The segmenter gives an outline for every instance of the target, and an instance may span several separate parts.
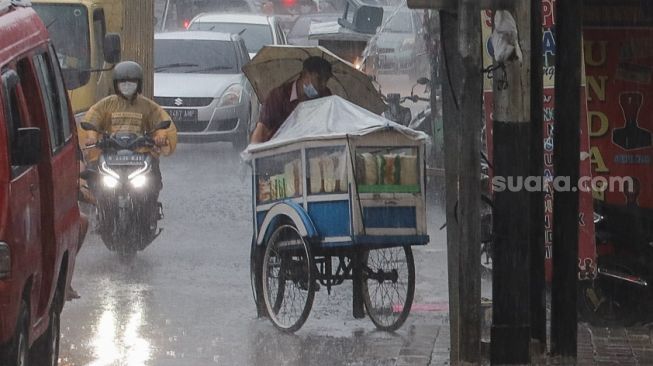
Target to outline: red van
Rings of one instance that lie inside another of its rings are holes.
[[[45,26],[26,0],[0,0],[0,365],[57,365],[58,359],[60,316],[65,300],[65,291],[71,280],[76,254],[85,229],[78,205],[78,182],[79,172],[78,151],[74,120],[59,65]]]

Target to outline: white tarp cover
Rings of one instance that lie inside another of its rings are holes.
[[[242,155],[244,160],[251,160],[252,154],[293,142],[311,140],[319,140],[341,138],[348,136],[359,136],[386,129],[393,129],[414,140],[427,140],[429,136],[422,132],[414,130],[386,119],[352,103],[338,96],[330,96],[300,103],[269,141],[262,143],[249,145]]]

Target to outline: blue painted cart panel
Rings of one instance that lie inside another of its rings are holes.
[[[350,236],[350,213],[348,200],[340,201],[318,202],[308,202],[308,213],[316,227],[320,237],[335,237]]]
[[[363,220],[366,228],[416,228],[417,226],[416,207],[363,207]]]
[[[426,245],[429,241],[429,235],[403,235],[395,236],[389,235],[383,236],[367,235],[354,236],[354,244],[370,247],[379,247],[377,248],[387,247],[409,245]]]

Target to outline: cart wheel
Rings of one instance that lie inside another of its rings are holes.
[[[263,289],[261,276],[262,274],[262,264],[264,252],[264,247],[257,245],[253,237],[250,256],[250,278],[253,297],[256,307],[257,317],[267,317],[267,314],[263,297]]]
[[[310,246],[301,236],[295,227],[291,225],[282,225],[274,231],[268,242],[262,264],[262,279],[264,300],[268,315],[276,327],[284,331],[291,332],[297,331],[307,319],[312,306],[315,292],[315,268]]]
[[[394,331],[401,327],[407,318],[413,302],[415,286],[415,269],[411,246],[370,250],[365,253],[363,259],[363,298],[368,315],[379,330]]]

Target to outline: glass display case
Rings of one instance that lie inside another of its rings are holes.
[[[420,173],[417,147],[360,147],[356,149],[355,170],[355,179],[359,193],[420,193]]]
[[[256,192],[257,202],[261,204],[290,198],[301,197],[303,194],[303,171],[302,167],[301,150],[256,159]]]
[[[307,167],[307,186],[309,195],[347,193],[348,189],[347,158],[346,150],[345,146],[336,146],[332,147],[327,147],[306,149],[308,162]]]

